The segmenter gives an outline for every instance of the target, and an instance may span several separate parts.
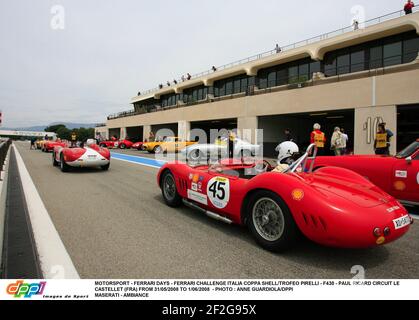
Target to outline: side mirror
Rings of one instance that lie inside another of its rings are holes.
[[[410,156],[406,158],[406,162],[409,164],[411,164],[413,159],[412,158],[411,156]]]

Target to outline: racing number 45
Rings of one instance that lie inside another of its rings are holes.
[[[208,190],[212,193],[212,198],[217,198],[220,200],[224,200],[226,195],[226,193],[225,189],[226,183],[224,182],[218,181],[216,180],[210,185]]]

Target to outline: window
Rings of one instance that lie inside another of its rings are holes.
[[[378,46],[370,49],[370,55],[369,64],[371,69],[380,68],[383,66],[383,50],[382,46]]]
[[[279,86],[288,84],[288,68],[284,68],[277,71],[277,83]]]
[[[268,87],[272,87],[276,86],[276,73],[275,71],[271,71],[270,73],[269,71],[268,78]]]
[[[349,73],[350,71],[350,56],[349,54],[346,54],[338,56],[337,61],[337,75]]]
[[[384,67],[400,64],[402,63],[402,43],[400,42],[395,42],[397,43],[392,43],[384,45],[383,49]]]
[[[419,37],[417,37],[412,39],[408,39],[403,42],[403,63],[408,63],[414,61],[418,55],[419,49]]]
[[[359,51],[353,52],[351,54],[350,60],[351,58],[351,72],[356,72],[365,70],[365,51],[363,50]]]
[[[247,83],[249,83],[249,79],[247,78],[243,78],[242,80],[241,78],[241,83],[240,92],[246,92],[248,89],[249,84]]]
[[[293,67],[289,67],[288,71],[289,73],[289,77],[288,82],[291,84],[297,83],[298,81],[298,66],[291,66]]]
[[[327,76],[334,76],[337,74],[336,67],[337,66],[336,57],[331,55],[329,56],[327,56],[324,62],[324,68],[326,77]]]
[[[240,93],[241,91],[241,79],[238,79],[234,80],[234,94]]]
[[[225,94],[228,95],[234,94],[233,93],[233,83],[232,81],[228,81],[227,83],[226,81],[226,90]]]
[[[299,82],[304,82],[309,80],[309,65],[308,63],[304,63],[304,64],[299,65]]]

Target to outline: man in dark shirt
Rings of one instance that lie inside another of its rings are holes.
[[[406,15],[408,14],[412,14],[412,10],[414,6],[415,8],[415,4],[410,0],[407,0],[409,1],[405,4],[404,9]]]

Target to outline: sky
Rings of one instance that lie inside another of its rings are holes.
[[[184,0],[180,1],[150,0],[0,0],[0,109],[3,113],[3,127],[22,127],[60,122],[105,123],[107,115],[131,109],[130,100],[139,91],[145,91],[189,72],[193,74],[265,51],[273,49],[277,43],[282,46],[350,25],[356,12],[364,12],[366,20],[403,9],[404,1],[394,0],[287,1],[271,0]]]

